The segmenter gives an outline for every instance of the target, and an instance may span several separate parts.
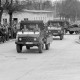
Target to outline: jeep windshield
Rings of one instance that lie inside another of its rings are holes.
[[[18,34],[40,34],[40,30],[38,26],[38,24],[21,24],[21,33]]]
[[[61,24],[58,22],[51,22],[49,25],[49,26],[54,27],[61,27]]]
[[[61,29],[62,26],[61,25],[59,22],[53,22],[49,24],[48,29]]]
[[[39,32],[40,28],[39,30],[38,24],[30,24],[28,25],[23,25],[22,31],[23,30],[25,32]]]

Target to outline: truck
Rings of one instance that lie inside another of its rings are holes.
[[[60,40],[62,40],[64,36],[64,22],[60,20],[49,20],[47,23],[48,30],[49,34],[51,34],[53,36],[60,36]]]
[[[21,53],[22,51],[22,47],[25,46],[26,46],[26,49],[29,50],[30,50],[31,47],[37,46],[38,48],[38,52],[41,53],[43,52],[44,46],[46,50],[49,50],[50,44],[53,40],[52,36],[47,33],[48,30],[46,26],[45,28],[43,21],[38,20],[32,21],[34,20],[26,20],[28,21],[24,20],[20,22],[20,29],[17,33],[15,44],[16,44],[16,49],[18,53]]]
[[[80,26],[76,24],[72,24],[68,29],[69,33],[71,34],[75,33],[76,34],[80,33]]]

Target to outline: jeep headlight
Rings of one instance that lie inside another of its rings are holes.
[[[34,41],[38,40],[36,39],[38,38],[34,38]]]
[[[19,41],[23,40],[21,39],[23,38],[19,38]]]
[[[59,30],[58,32],[60,33],[62,31]]]

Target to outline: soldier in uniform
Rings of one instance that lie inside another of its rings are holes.
[[[40,27],[39,29],[38,25],[37,23],[34,29],[34,33],[35,31],[39,31],[40,33]]]
[[[1,37],[1,42],[5,42],[6,38],[5,40],[5,30],[1,24],[0,25],[0,37],[1,35],[0,39]]]
[[[7,19],[3,19],[3,27],[5,34],[5,38],[8,42],[9,38],[9,25],[7,23]]]
[[[50,23],[49,27],[53,27],[52,23]]]

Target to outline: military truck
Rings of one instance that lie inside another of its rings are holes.
[[[60,40],[62,40],[64,36],[64,25],[63,21],[59,20],[50,20],[47,22],[48,32],[48,33],[52,35],[53,36],[60,36]]]
[[[42,53],[45,46],[46,50],[48,50],[50,46],[50,44],[52,41],[52,36],[47,33],[48,30],[44,25],[43,21],[33,21],[27,20],[29,21],[23,20],[25,21],[21,21],[20,24],[20,29],[17,33],[15,44],[16,44],[16,49],[18,53],[21,53],[22,51],[22,47],[25,46],[26,46],[26,49],[29,50],[30,50],[31,47],[35,46],[39,47],[38,48],[39,53]]]
[[[80,32],[80,26],[77,24],[72,24],[68,29],[69,33],[71,34],[76,33],[74,34],[79,34]]]

